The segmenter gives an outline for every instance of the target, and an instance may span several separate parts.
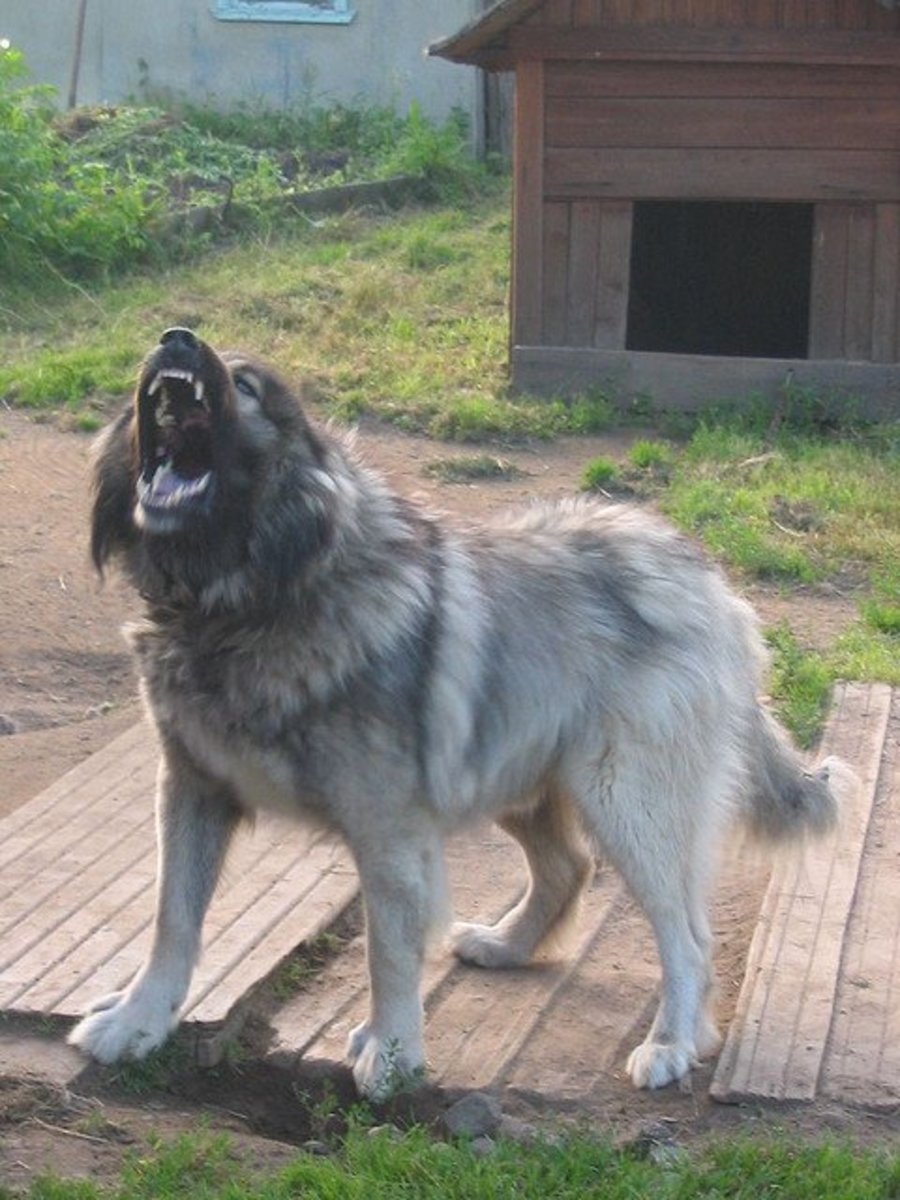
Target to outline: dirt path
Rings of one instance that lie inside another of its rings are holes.
[[[119,628],[136,603],[116,577],[100,585],[87,559],[87,438],[0,409],[0,608],[4,631],[0,644],[0,815],[9,812],[134,722],[139,714],[134,674]],[[286,1081],[261,1061],[245,1062],[240,1071],[201,1076],[189,1072],[166,1092],[134,1102],[107,1075],[89,1070],[71,1081],[79,1063],[55,1040],[0,1028],[0,1182],[21,1183],[43,1168],[101,1176],[114,1170],[128,1146],[144,1140],[150,1127],[170,1133],[195,1122],[198,1110],[211,1111],[215,1128],[229,1128],[249,1154],[262,1162],[278,1161],[289,1151],[269,1138],[298,1142],[316,1133],[295,1110],[296,1081]],[[423,471],[428,462],[471,452],[379,429],[363,429],[359,441],[369,461],[388,473],[400,490],[427,498],[439,508],[469,516],[534,497],[572,494],[590,457],[625,455],[629,436],[562,440],[554,444],[501,451],[523,473],[515,479],[468,484],[441,483]],[[770,1113],[716,1107],[705,1098],[708,1072],[699,1073],[693,1097],[671,1091],[657,1096],[636,1095],[618,1076],[598,1084],[590,1113],[577,1113],[624,1136],[642,1125],[664,1117],[683,1136],[700,1136],[712,1129],[765,1120],[808,1133],[833,1128],[864,1138],[884,1136],[898,1123],[890,1116],[873,1119],[839,1106]],[[724,1020],[734,1001],[766,871],[733,858],[715,915]],[[852,608],[839,597],[801,595],[788,598],[758,590],[750,595],[766,623],[788,618],[801,637],[816,643],[831,637],[852,618]],[[516,1100],[521,1116],[542,1116],[540,1096]],[[444,1100],[429,1093],[422,1101],[424,1117]],[[76,1136],[81,1128],[95,1130],[87,1137]]]

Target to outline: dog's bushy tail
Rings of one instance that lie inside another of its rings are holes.
[[[769,714],[757,706],[749,739],[746,782],[742,815],[752,833],[764,840],[782,840],[826,833],[836,826],[839,814],[838,795],[844,784],[850,785],[853,777],[851,769],[838,758],[826,758],[815,771],[807,768]]]

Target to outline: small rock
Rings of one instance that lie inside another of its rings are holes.
[[[470,1144],[470,1149],[473,1155],[480,1158],[488,1156],[494,1152],[496,1145],[494,1141],[491,1137],[485,1135],[475,1138]]]
[[[638,1158],[650,1161],[661,1167],[673,1167],[682,1158],[684,1151],[675,1143],[673,1127],[663,1122],[656,1122],[646,1126],[632,1139],[623,1145],[623,1149]]]
[[[523,1120],[503,1114],[498,1129],[499,1136],[503,1139],[525,1145],[532,1145],[541,1140],[541,1136],[536,1126]]]
[[[392,1141],[398,1141],[402,1136],[401,1130],[391,1124],[381,1124],[370,1127],[367,1131],[367,1137],[371,1139],[381,1137],[385,1137]]]
[[[482,1092],[472,1092],[451,1106],[444,1115],[443,1122],[448,1133],[452,1136],[466,1136],[476,1139],[483,1137],[490,1137],[497,1133],[503,1114],[499,1101],[494,1097]]]
[[[0,714],[0,736],[13,735],[17,732],[17,726],[15,721],[11,718],[3,714]]]
[[[329,1156],[331,1152],[329,1146],[324,1142],[315,1139],[311,1139],[302,1144],[301,1149],[307,1153],[314,1156],[324,1157]]]

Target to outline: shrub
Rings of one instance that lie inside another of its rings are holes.
[[[139,185],[115,180],[110,169],[100,162],[71,163],[66,144],[56,130],[51,88],[24,84],[27,72],[22,54],[4,43],[0,47],[0,264],[0,271],[18,280],[34,278],[49,269],[81,277],[106,270],[123,257],[132,258],[145,248],[147,205]]]

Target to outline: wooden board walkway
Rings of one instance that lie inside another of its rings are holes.
[[[754,936],[736,1014],[710,1088],[716,1099],[833,1097],[869,1105],[896,1104],[900,1091],[900,831],[897,743],[900,732],[900,696],[881,686],[845,685],[838,688],[822,751],[842,755],[855,767],[862,785],[847,794],[840,836],[778,856]],[[0,823],[0,1012],[73,1018],[96,996],[124,984],[142,961],[150,937],[155,869],[153,797],[157,752],[151,733],[143,725],[128,732]],[[425,972],[428,1059],[435,1080],[452,1087],[507,1087],[567,1102],[587,1099],[602,1077],[622,1074],[628,1049],[643,1036],[657,1002],[659,967],[648,925],[611,871],[598,872],[568,955],[561,961],[508,972],[467,969],[439,950]],[[186,1007],[185,1020],[201,1062],[213,1062],[251,1008],[254,993],[294,948],[326,929],[354,898],[358,884],[348,855],[340,844],[264,818],[237,839],[204,928],[204,952]],[[272,1018],[276,1060],[342,1060],[348,1031],[366,1014],[364,944],[356,938]],[[450,842],[449,864],[456,911],[464,919],[492,922],[517,898],[523,879],[519,849],[498,831],[485,828]],[[740,898],[755,879],[731,869],[719,891]]]
[[[27,804],[0,821],[0,1012],[66,1018],[81,1015],[91,1001],[126,984],[141,964],[149,946],[154,900],[156,857],[153,805],[158,749],[152,732],[143,724],[129,730]],[[185,1027],[197,1037],[200,1060],[213,1058],[221,1041],[236,1029],[248,998],[294,948],[329,926],[357,893],[357,879],[348,853],[336,842],[273,819],[262,819],[237,834],[204,927],[204,951],[185,1007]]]
[[[860,785],[842,794],[842,821],[837,835],[778,857],[750,949],[737,1010],[711,1086],[711,1095],[725,1102],[757,1097],[781,1100],[810,1100],[819,1095],[873,1105],[895,1105],[900,1098],[900,808],[897,743],[900,732],[900,696],[885,685],[845,685],[838,688],[822,747],[854,766]]]

